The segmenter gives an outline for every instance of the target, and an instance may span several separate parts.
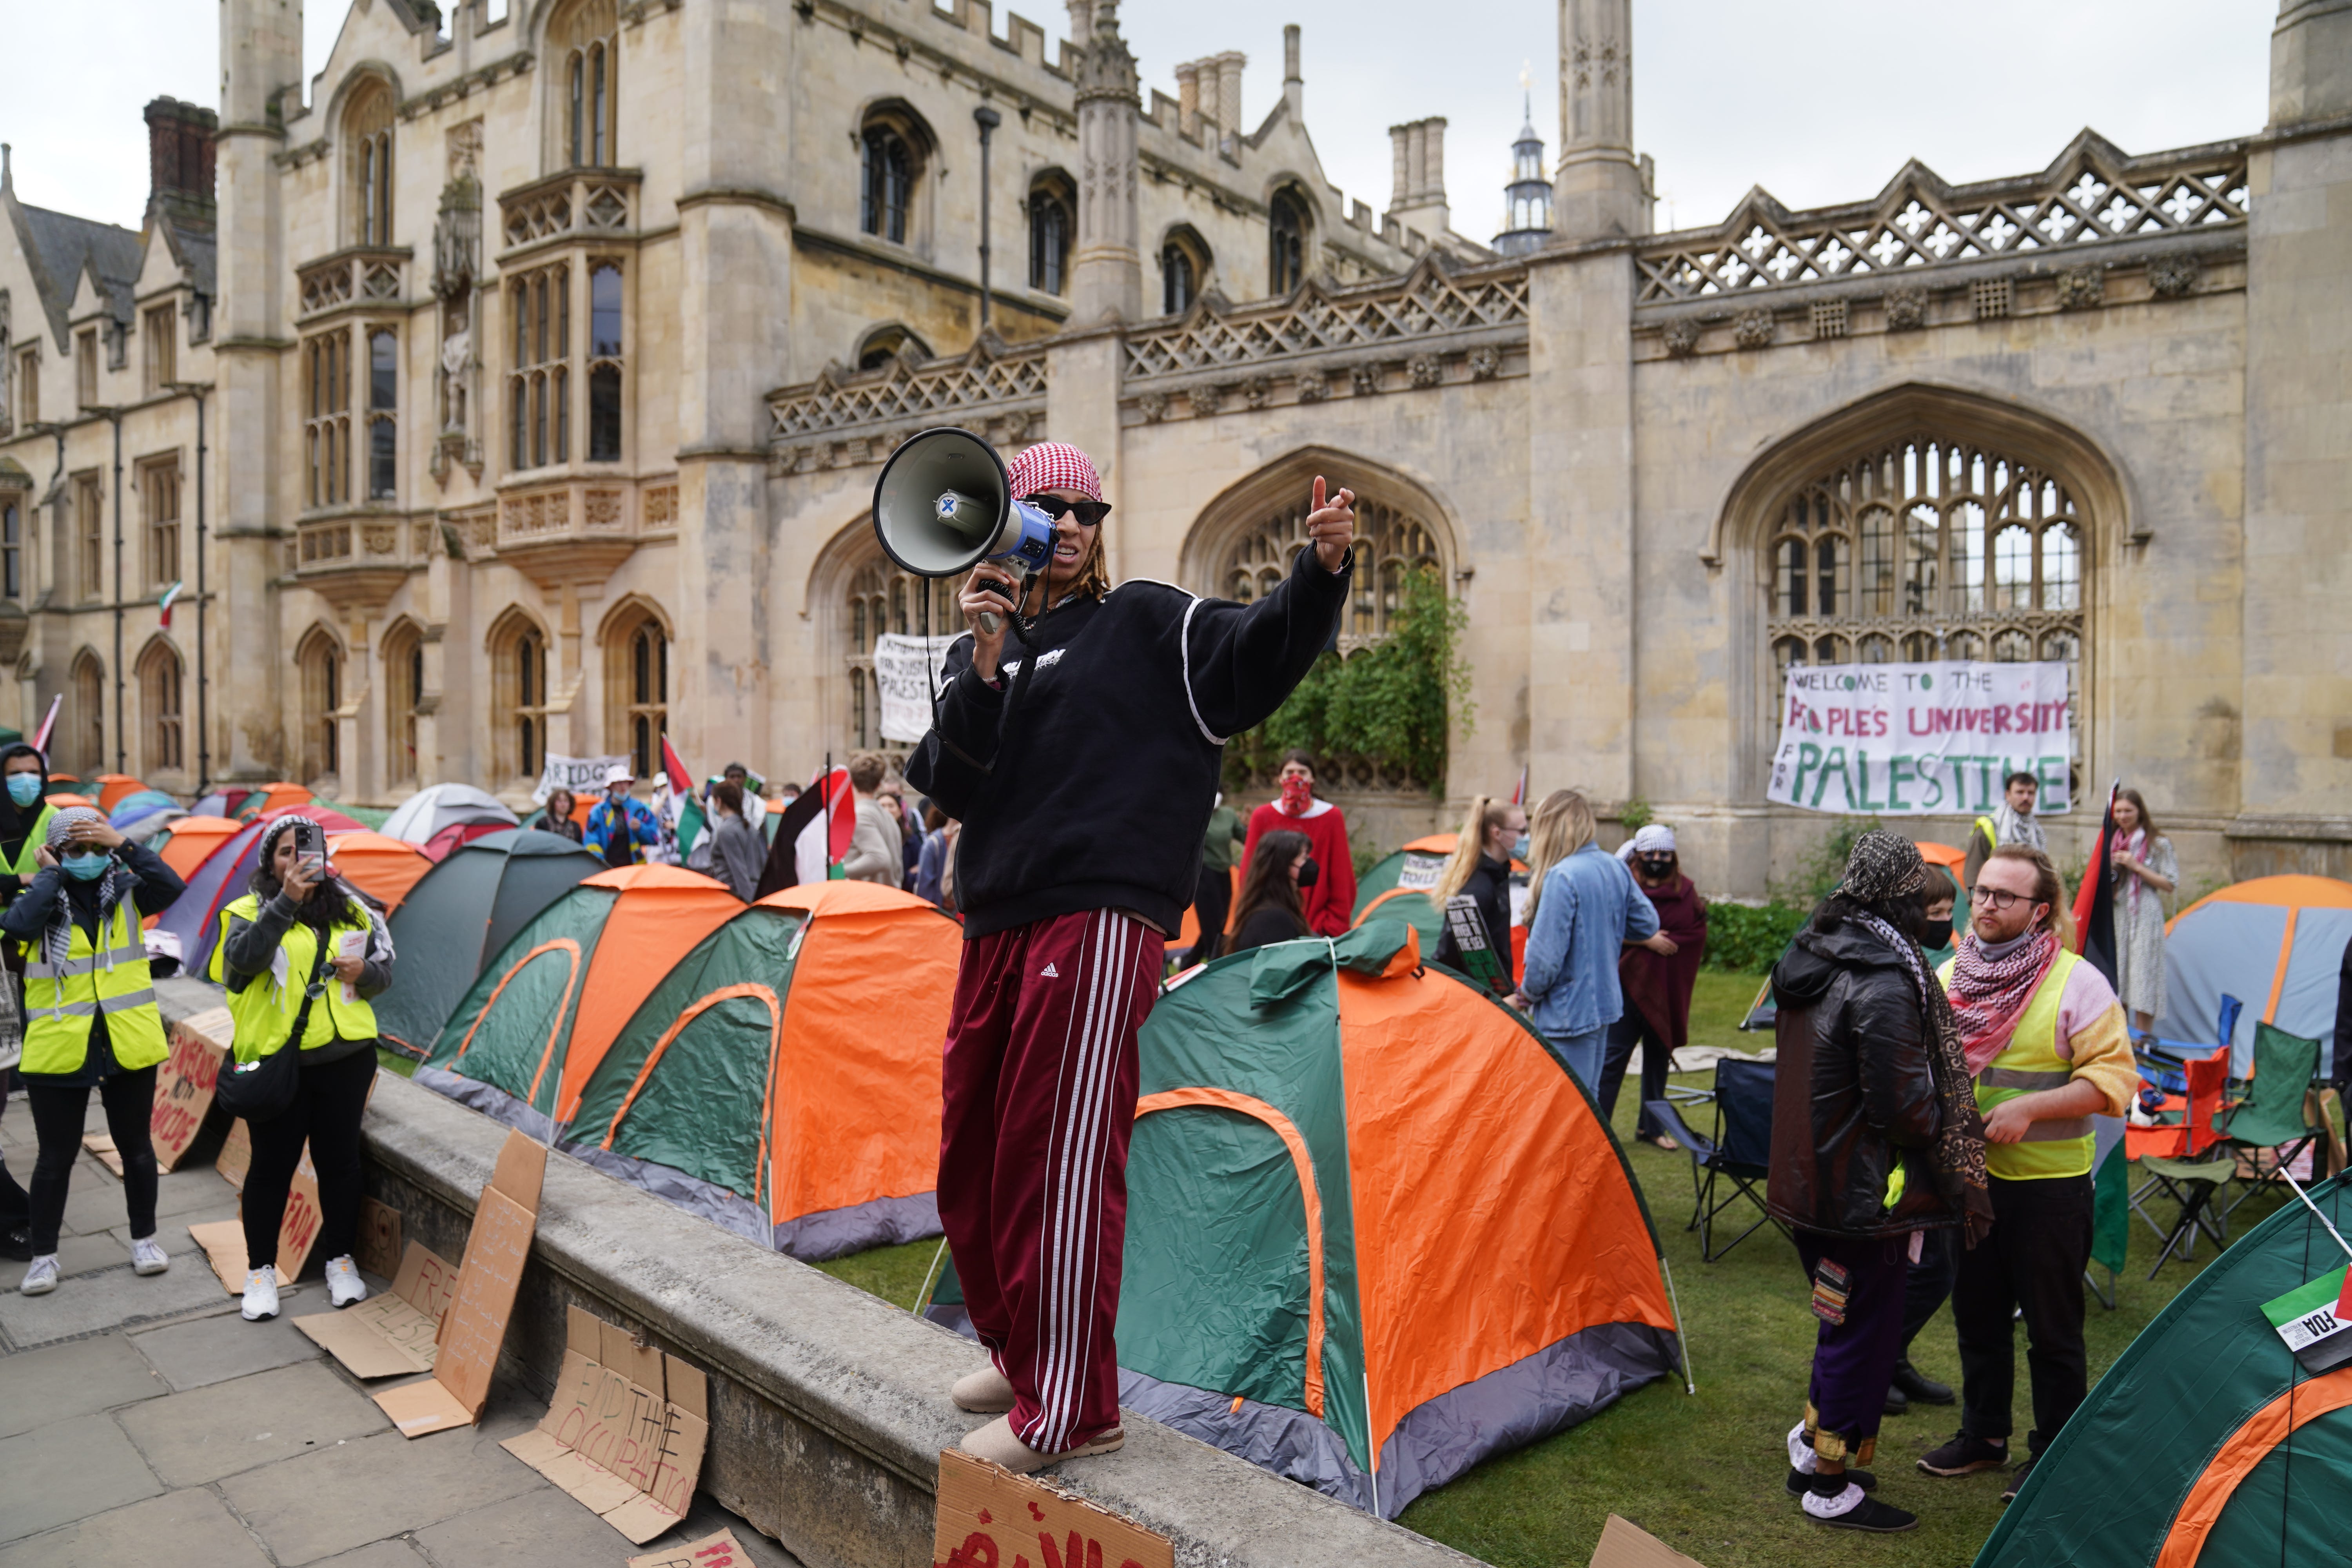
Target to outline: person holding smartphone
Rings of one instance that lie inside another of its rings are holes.
[[[1111,584],[1102,533],[1109,507],[1092,460],[1073,446],[1049,442],[1027,447],[1007,466],[1010,492],[1054,519],[1054,549],[1044,568],[1024,583],[985,562],[966,580],[960,601],[972,629],[949,647],[934,726],[908,762],[907,782],[963,824],[956,875],[966,936],[946,1040],[940,1210],[971,1320],[993,1364],[960,1381],[951,1393],[961,1408],[1003,1415],[966,1436],[963,1447],[1018,1473],[1122,1445],[1114,1342],[1126,1207],[1125,1164],[1138,1093],[1137,1037],[1160,980],[1164,944],[1193,898],[1225,740],[1265,721],[1306,675],[1332,636],[1349,587],[1355,519],[1350,493],[1315,479],[1300,547],[1286,579],[1251,605],[1205,599],[1160,583]]]
[[[30,1191],[29,1263],[18,1288],[26,1296],[48,1293],[59,1283],[58,1242],[73,1164],[79,1152],[89,1094],[98,1090],[121,1164],[135,1273],[163,1274],[170,1262],[155,1235],[159,1171],[149,1137],[156,1070],[168,1050],[141,933],[141,918],[166,909],[184,888],[181,879],[152,850],[129,842],[94,809],[69,806],[51,816],[31,880],[0,917],[0,931],[25,973],[26,1029],[19,1071],[35,1122],[38,1147]]]
[[[368,1294],[352,1258],[362,1198],[361,1121],[376,1070],[377,1025],[369,1001],[390,985],[394,948],[377,908],[337,876],[326,860],[324,830],[311,818],[289,814],[266,830],[247,893],[224,909],[210,976],[226,986],[240,1063],[298,1048],[300,1072],[293,1100],[282,1113],[250,1125],[251,1158],[241,1207],[248,1265],[241,1315],[249,1321],[276,1317],[278,1311],[277,1243],[292,1180],[307,1140],[318,1182],[321,1219],[319,1239],[331,1304],[342,1309]]]

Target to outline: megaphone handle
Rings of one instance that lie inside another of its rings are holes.
[[[992,637],[999,634],[1002,625],[1002,618],[993,612],[982,610],[979,613],[977,619],[980,629]]]

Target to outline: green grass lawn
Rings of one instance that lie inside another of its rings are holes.
[[[1634,1142],[1633,1095],[1622,1095],[1615,1126],[1661,1233],[1683,1311],[1697,1395],[1685,1394],[1679,1381],[1652,1384],[1587,1423],[1491,1462],[1414,1503],[1402,1517],[1406,1526],[1504,1568],[1584,1568],[1610,1512],[1620,1513],[1709,1568],[1768,1568],[1833,1556],[1880,1564],[1958,1568],[1969,1563],[2001,1513],[2000,1474],[1942,1481],[1916,1471],[1913,1461],[1958,1428],[1957,1408],[1920,1408],[1885,1422],[1876,1459],[1882,1499],[1921,1514],[1919,1530],[1892,1538],[1835,1535],[1807,1521],[1785,1490],[1784,1433],[1801,1415],[1815,1321],[1793,1246],[1768,1226],[1714,1265],[1701,1263],[1696,1234],[1684,1231],[1693,1197],[1689,1159]],[[2201,1247],[2196,1266],[2168,1263],[2157,1282],[2144,1280],[2158,1243],[2137,1219],[2116,1311],[2089,1303],[2087,1334],[2094,1381],[2212,1254]],[[935,1241],[886,1248],[822,1265],[828,1271],[901,1306],[911,1304],[938,1247]],[[1758,980],[1708,972],[1699,975],[1692,1042],[1752,1051],[1769,1038],[1736,1033]],[[1958,1360],[1948,1310],[1930,1323],[1915,1348],[1914,1362],[1932,1376],[1958,1384]],[[2020,1333],[2017,1442],[2032,1423]],[[2275,1205],[2266,1198],[2240,1212],[2230,1228],[2243,1235]]]

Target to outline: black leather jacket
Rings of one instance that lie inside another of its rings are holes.
[[[1774,1118],[1767,1208],[1793,1226],[1821,1233],[1867,1237],[1959,1224],[1959,1215],[1944,1205],[1927,1152],[1940,1129],[1941,1112],[1926,1042],[1927,1026],[1915,984],[1901,956],[1868,930],[1849,921],[1826,933],[1806,930],[1775,967],[1772,979],[1778,1008]],[[1884,1204],[1897,1163],[1906,1166],[1906,1189],[1892,1210]]]

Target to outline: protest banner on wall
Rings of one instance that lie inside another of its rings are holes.
[[[604,788],[606,775],[614,766],[629,766],[630,759],[625,755],[580,757],[549,754],[531,799],[534,805],[543,805],[554,789],[562,788],[571,791],[576,798],[587,798],[600,794]]]
[[[880,733],[886,741],[910,742],[919,742],[930,727],[932,689],[944,682],[940,669],[954,637],[924,637],[885,633],[877,637],[873,653],[875,677],[880,698]]]
[[[2063,663],[1934,662],[1793,667],[1788,672],[1780,710],[1781,731],[1767,792],[1769,801],[1824,812],[1882,816],[1990,812],[2001,796],[2003,777],[2017,771],[2032,773],[2041,782],[2037,815],[2061,814],[2069,808],[2071,740],[2067,667]]]

